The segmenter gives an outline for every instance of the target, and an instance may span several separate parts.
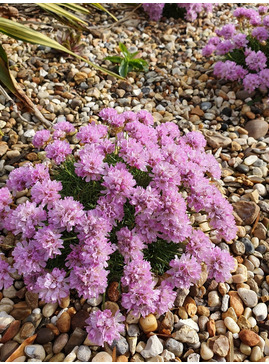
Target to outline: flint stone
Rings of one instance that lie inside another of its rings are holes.
[[[199,341],[199,337],[196,331],[188,326],[186,325],[184,325],[184,326],[180,328],[181,329],[177,331],[172,334],[172,337],[177,340],[183,343],[192,344],[197,344]]]
[[[155,334],[148,339],[145,349],[141,351],[141,355],[146,359],[149,359],[162,353],[163,351],[163,346],[159,339]]]

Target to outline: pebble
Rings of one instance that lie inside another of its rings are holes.
[[[229,341],[227,337],[223,335],[221,335],[214,341],[213,348],[213,352],[221,357],[226,357],[229,351]]]
[[[82,346],[79,346],[77,353],[77,359],[83,362],[88,362],[91,356],[91,351],[89,347],[84,345],[80,345]]]
[[[186,325],[185,325],[179,329],[180,330],[174,332],[172,335],[173,338],[183,343],[192,344],[197,344],[199,341],[199,337],[196,331],[188,326]]]
[[[240,331],[239,336],[240,340],[246,345],[247,345],[251,347],[255,346],[259,344],[260,340],[259,336],[254,332],[253,331],[246,329],[244,329]]]
[[[45,351],[43,347],[44,346],[34,344],[32,345],[27,345],[24,350],[26,356],[27,356],[32,359],[35,359],[39,361],[43,361],[45,359],[46,355]]]
[[[11,323],[13,320],[14,322],[14,318],[6,313],[7,312],[2,311],[1,313],[0,311],[0,333],[4,332]]]
[[[147,343],[145,349],[141,351],[141,355],[146,359],[148,359],[160,354],[163,352],[163,346],[159,339],[156,335],[152,335],[147,341]]]
[[[248,132],[249,137],[252,137],[257,140],[258,139],[266,135],[266,134],[268,130],[268,123],[265,121],[261,119],[256,119],[248,122],[244,127]]]
[[[56,310],[58,306],[58,303],[48,303],[43,307],[42,312],[43,316],[48,318],[52,316]]]
[[[54,338],[54,334],[51,329],[44,327],[46,328],[42,328],[37,331],[36,343],[41,344],[45,344],[53,340]]]
[[[69,331],[71,326],[71,318],[68,312],[64,311],[62,314],[58,319],[56,323],[57,328],[58,328],[61,333],[65,333]]]
[[[112,356],[107,353],[108,352],[102,351],[98,353],[92,358],[92,362],[112,362]]]
[[[165,348],[171,352],[175,354],[175,356],[180,357],[182,357],[181,356],[183,352],[183,344],[180,342],[172,338],[170,338],[166,340],[165,344]]]
[[[217,291],[212,291],[208,293],[208,304],[211,308],[212,307],[220,306],[221,304],[220,298]]]
[[[229,330],[233,333],[239,333],[240,331],[240,329],[236,322],[230,317],[226,317],[224,320],[224,323],[228,330]]]
[[[129,347],[127,340],[122,336],[121,335],[120,339],[114,340],[113,341],[111,345],[111,349],[114,349],[112,348],[116,347],[118,356],[119,355],[122,355],[126,353],[128,351]]]
[[[214,354],[214,353],[209,347],[206,342],[203,342],[201,343],[200,354],[203,360],[208,361],[213,358]]]
[[[144,333],[154,332],[158,328],[158,324],[156,318],[153,314],[150,314],[144,318],[142,316],[139,320],[139,322],[140,326]]]
[[[65,346],[69,338],[68,334],[64,333],[61,333],[56,339],[53,345],[53,352],[56,354],[60,353]]]
[[[255,316],[257,321],[262,321],[266,319],[268,315],[268,308],[266,304],[264,303],[259,303],[253,308],[253,312]]]
[[[258,303],[258,297],[256,293],[254,291],[243,288],[239,288],[237,292],[238,292],[238,294],[243,301],[245,305],[252,308],[256,306]]]

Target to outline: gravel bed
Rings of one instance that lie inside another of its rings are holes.
[[[267,93],[247,94],[239,84],[216,80],[212,72],[212,61],[202,58],[200,51],[213,34],[214,29],[229,22],[236,4],[222,4],[215,9],[212,16],[189,23],[181,20],[167,19],[159,23],[149,22],[143,12],[132,13],[126,21],[113,26],[111,21],[106,15],[93,12],[92,25],[103,24],[104,28],[97,28],[83,40],[87,43],[85,54],[91,61],[109,66],[109,61],[102,62],[105,56],[116,54],[119,42],[123,42],[132,51],[141,51],[141,57],[148,61],[150,68],[147,73],[130,73],[123,82],[89,68],[85,63],[55,53],[50,49],[39,46],[27,45],[0,35],[1,42],[9,55],[12,73],[28,95],[47,119],[54,123],[64,117],[76,127],[86,124],[93,118],[98,120],[98,112],[105,107],[115,107],[118,111],[146,109],[152,113],[156,122],[174,121],[184,133],[193,130],[199,130],[206,136],[208,152],[214,155],[222,167],[222,176],[218,186],[233,205],[238,229],[237,239],[228,243],[220,242],[221,248],[230,251],[238,263],[230,281],[218,284],[215,280],[208,280],[205,271],[198,284],[187,290],[179,290],[174,308],[161,317],[150,315],[147,320],[127,314],[126,329],[120,340],[101,348],[90,343],[85,330],[85,321],[91,312],[101,305],[102,298],[87,301],[74,295],[64,301],[61,305],[41,302],[35,294],[26,291],[21,276],[17,276],[14,286],[0,292],[0,361],[5,361],[13,353],[12,359],[23,362],[44,361],[50,362],[95,361],[141,362],[146,361],[225,361],[230,362],[255,361],[269,361],[269,320],[268,313],[269,291],[269,178],[268,173],[269,151],[269,136],[268,132],[269,110]],[[31,113],[22,111],[21,117],[6,97],[0,94],[0,128],[3,134],[0,144],[0,187],[3,187],[10,171],[28,161],[35,163],[45,156],[34,149],[31,141],[36,131],[44,127]],[[23,13],[18,19],[40,21],[42,25],[34,24],[34,28],[49,32],[52,27],[43,24],[54,24],[45,14],[32,19]],[[118,295],[109,294],[105,305],[115,312],[120,306]],[[127,15],[123,5],[116,7],[111,4],[111,9],[121,19]],[[28,190],[17,193],[16,204],[23,203],[27,198]],[[208,226],[197,213],[196,219],[202,230],[207,231]],[[2,246],[14,244],[14,236],[7,235]]]

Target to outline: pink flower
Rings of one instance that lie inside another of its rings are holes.
[[[65,161],[66,157],[72,153],[72,150],[68,142],[64,140],[65,141],[59,140],[55,140],[53,143],[48,145],[45,149],[47,157],[53,159],[57,165]]]
[[[114,316],[110,310],[107,309],[103,311],[99,310],[91,313],[89,318],[85,321],[88,326],[86,326],[86,330],[88,334],[89,339],[95,344],[100,346],[104,346],[104,343],[112,344],[113,340],[116,340],[120,338],[120,333],[124,331],[124,326],[121,322],[125,320],[123,315],[118,311],[116,312]]]
[[[50,131],[48,130],[40,130],[42,131],[37,131],[33,138],[32,142],[35,147],[39,149],[43,147],[49,140],[51,136]]]
[[[10,275],[11,274],[15,272],[15,269],[10,266],[4,259],[2,259],[3,254],[1,252],[0,254],[0,289],[7,289],[12,285],[14,280]]]
[[[222,251],[219,247],[215,247],[215,248],[210,250],[206,261],[208,272],[209,273],[208,278],[213,278],[218,282],[224,282],[227,280],[231,277],[231,273],[230,273],[235,267],[235,262],[233,257],[227,251],[223,250]]]
[[[43,206],[47,205],[49,209],[52,206],[55,201],[59,200],[61,196],[58,192],[62,190],[62,186],[61,182],[53,181],[49,180],[47,180],[42,182],[38,182],[32,187],[31,191],[32,199],[35,203],[39,203]]]
[[[60,231],[65,230],[70,231],[79,223],[80,219],[84,216],[83,205],[79,202],[74,200],[73,197],[66,197],[63,199],[55,201],[52,208],[48,211],[48,219],[50,224],[54,227]]]
[[[59,238],[61,238],[61,234],[59,234],[53,230],[48,226],[38,230],[34,237],[35,242],[36,240],[36,245],[38,246],[40,245],[46,253],[48,257],[48,258],[52,258],[61,253],[60,249],[64,248],[63,244],[63,240]]]
[[[66,121],[59,121],[61,122],[57,122],[54,126],[54,130],[62,131],[67,134],[75,132],[75,130],[74,126],[70,123]]]
[[[52,302],[56,302],[61,303],[61,300],[69,295],[69,279],[65,278],[66,272],[57,268],[54,268],[51,273],[47,273],[37,278],[37,282],[36,285],[38,286],[39,290],[38,289],[40,299],[41,299],[48,303]]]
[[[166,272],[171,275],[170,279],[171,283],[174,287],[181,288],[190,288],[191,285],[196,283],[199,279],[201,274],[201,266],[196,259],[188,254],[183,254],[179,259],[176,255],[175,259],[170,262],[171,269]]]

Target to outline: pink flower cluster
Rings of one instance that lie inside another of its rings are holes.
[[[187,21],[193,21],[198,17],[200,13],[204,12],[208,13],[212,12],[212,11],[214,4],[206,3],[177,3],[178,7],[186,9],[186,12],[185,17]],[[151,20],[155,21],[159,21],[162,15],[164,6],[165,6],[165,3],[144,3],[143,6],[144,11],[148,14]]]
[[[240,7],[235,10],[233,14],[238,19],[238,25],[228,24],[221,29],[216,30],[217,37],[212,37],[202,51],[203,56],[208,57],[214,54],[218,56],[223,56],[224,60],[217,61],[214,67],[214,74],[223,79],[231,81],[242,81],[245,90],[250,93],[259,88],[265,90],[269,88],[269,69],[267,66],[268,60],[266,55],[269,36],[269,15],[265,15],[269,8],[265,6],[259,6],[258,10]]]
[[[5,188],[0,189],[0,214],[3,222],[1,227],[13,233],[19,240],[12,252],[13,269],[4,260],[0,260],[1,280],[5,286],[12,284],[11,272],[14,268],[23,276],[28,289],[38,293],[40,298],[47,302],[59,302],[69,294],[70,289],[76,289],[79,296],[90,299],[104,293],[107,287],[108,265],[111,254],[117,251],[122,255],[125,266],[121,282],[123,289],[121,305],[128,311],[145,316],[152,312],[162,314],[173,306],[177,288],[188,288],[200,278],[202,262],[208,266],[210,276],[219,282],[228,279],[234,266],[234,260],[230,255],[213,244],[205,233],[192,227],[190,217],[191,211],[205,214],[217,238],[229,241],[235,237],[236,229],[231,207],[211,180],[205,175],[210,174],[214,180],[220,178],[220,168],[215,159],[204,151],[206,141],[200,132],[191,132],[182,137],[176,124],[168,122],[155,127],[152,115],[145,110],[135,113],[130,111],[119,114],[112,108],[101,111],[103,125],[94,123],[82,127],[77,134],[82,146],[75,154],[74,168],[77,175],[88,183],[99,184],[101,192],[94,207],[86,211],[84,204],[70,196],[61,196],[62,183],[51,179],[48,168],[42,164],[24,166],[13,170],[10,174]],[[160,285],[156,285],[149,262],[145,260],[143,251],[159,239],[165,240],[168,250],[170,242],[187,244],[185,253],[171,261],[167,276]],[[90,315],[88,331],[90,339],[101,346],[106,340],[109,344],[118,337],[123,328],[121,316],[113,317],[110,311],[98,311]],[[56,162],[64,161],[68,154],[63,151],[70,149],[68,141],[53,138],[56,130],[65,133],[75,132],[71,126],[63,122],[56,125],[45,148]],[[26,188],[30,189],[31,199],[11,210],[12,195]],[[124,224],[126,203],[133,208],[132,225]],[[50,262],[62,257],[65,250],[63,266],[51,268]],[[135,172],[142,174],[148,182],[140,184]],[[110,138],[110,129],[119,128],[114,138]],[[113,243],[111,236],[112,231],[116,231]],[[59,142],[65,143],[64,149],[60,148]]]

